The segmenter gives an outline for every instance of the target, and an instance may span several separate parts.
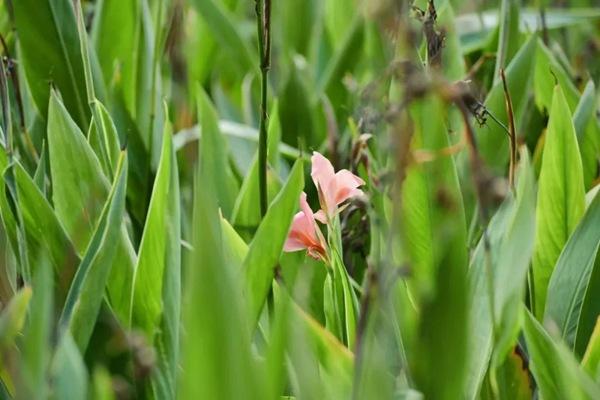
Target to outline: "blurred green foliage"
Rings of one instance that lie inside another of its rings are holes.
[[[600,255],[600,113],[597,88],[600,77],[600,9],[594,0],[479,1],[463,0],[0,0],[0,255],[0,399],[530,399],[600,399]],[[282,251],[303,190],[315,210],[324,191],[310,184],[310,155],[314,150],[325,154],[336,170],[347,169],[364,180],[364,196],[352,198],[328,224],[328,260]],[[270,51],[269,71],[258,50],[265,28],[255,11],[270,3]],[[260,211],[261,192],[269,202],[266,214]]]

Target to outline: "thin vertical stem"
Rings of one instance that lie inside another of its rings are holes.
[[[504,69],[500,68],[500,74],[503,84],[505,96],[506,108],[509,126],[510,155],[509,174],[509,184],[512,190],[514,190],[514,179],[515,173],[517,152],[516,137],[513,107],[512,102],[508,88],[505,74]]]
[[[255,9],[257,17],[257,24],[258,46],[260,60],[261,82],[261,97],[259,123],[259,151],[258,156],[259,178],[260,208],[261,217],[265,215],[268,207],[267,188],[267,122],[268,118],[267,111],[268,77],[268,72],[270,68],[271,48],[270,30],[271,8],[271,0],[255,0]]]

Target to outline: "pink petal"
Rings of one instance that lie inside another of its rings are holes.
[[[337,172],[335,176],[336,186],[335,198],[334,203],[335,201],[336,206],[342,203],[348,199],[353,197],[365,194],[359,189],[356,187],[363,185],[364,181],[359,177],[351,173],[350,171],[344,169]]]
[[[335,174],[336,182],[337,180],[338,187],[350,186],[355,188],[356,187],[364,185],[366,183],[362,179],[346,169],[342,169]]]
[[[303,243],[296,238],[288,237],[284,245],[284,251],[287,252],[293,252],[302,250],[308,248]]]
[[[311,160],[312,165],[311,176],[316,186],[321,188],[321,190],[327,190],[330,182],[334,179],[335,175],[334,169],[330,161],[321,154],[317,152],[313,152]]]
[[[307,196],[305,192],[302,192],[300,196],[300,202],[299,200],[300,208],[301,210],[308,219],[313,221],[314,224],[314,215],[312,210],[307,202]]]
[[[322,210],[318,210],[314,215],[315,219],[324,224],[327,224],[327,218],[325,212]]]

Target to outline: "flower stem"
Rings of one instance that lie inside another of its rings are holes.
[[[259,178],[260,210],[261,216],[265,215],[268,207],[267,188],[267,102],[268,80],[268,72],[270,68],[270,59],[271,45],[270,34],[271,0],[255,0],[255,9],[257,17],[257,29],[260,65],[261,77],[261,97],[259,123],[259,152],[258,156]]]

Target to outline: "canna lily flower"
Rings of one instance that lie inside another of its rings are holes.
[[[315,221],[315,215],[306,200],[307,195],[303,192],[300,198],[300,205],[301,211],[294,216],[289,234],[284,246],[284,251],[288,252],[292,252],[306,249],[308,254],[315,259],[322,259],[326,256],[325,241],[322,234]]]
[[[315,215],[318,220],[325,223],[327,219],[333,217],[337,210],[337,206],[352,197],[356,196],[363,195],[363,191],[357,188],[365,183],[361,178],[355,175],[348,170],[343,169],[335,173],[334,169],[330,161],[321,154],[317,152],[313,152],[312,160],[312,168],[311,175],[315,185],[319,192],[320,200],[323,211],[320,211]]]

